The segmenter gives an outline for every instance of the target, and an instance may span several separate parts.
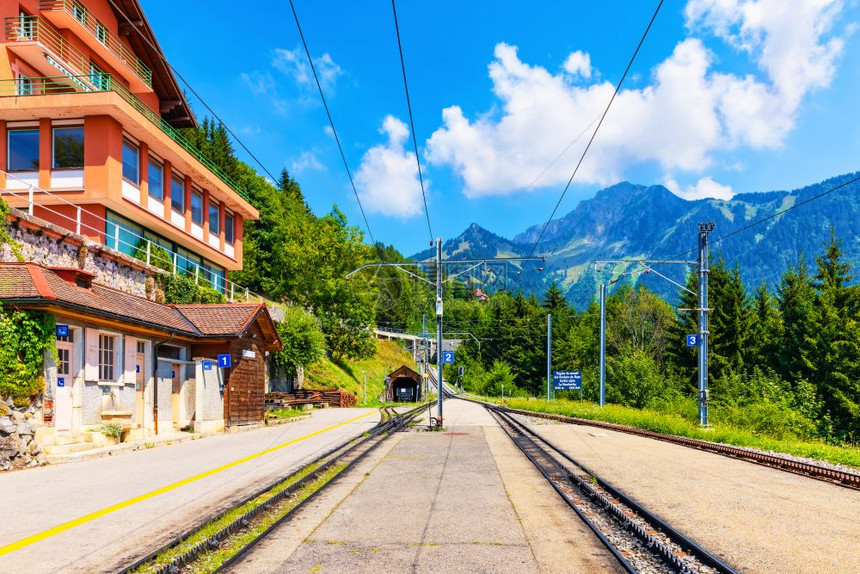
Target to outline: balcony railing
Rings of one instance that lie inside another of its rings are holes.
[[[25,78],[26,88],[21,79],[0,80],[0,97],[18,96],[33,97],[46,94],[107,92],[114,92],[152,123],[160,129],[244,199],[249,200],[247,193],[209,158],[194,146],[176,129],[157,114],[132,93],[120,82],[107,73],[84,75],[71,75]]]
[[[85,73],[89,71],[89,58],[63,38],[55,27],[48,22],[36,16],[22,15],[17,17],[8,17],[5,21],[5,40],[11,42],[37,42],[52,52],[64,63],[70,65],[77,73]]]
[[[119,38],[90,11],[81,3],[73,0],[40,0],[40,10],[44,12],[52,12],[61,11],[66,13],[79,23],[98,41],[105,46],[127,67],[143,80],[148,86],[152,86],[152,72],[131,49],[126,46]]]

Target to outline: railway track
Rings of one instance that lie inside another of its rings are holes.
[[[565,501],[589,527],[628,572],[649,573],[679,572],[684,573],[735,573],[734,569],[701,547],[619,490],[570,457],[534,431],[516,419],[507,409],[485,405],[506,433],[542,474]]]
[[[665,434],[606,422],[503,407],[497,407],[506,412],[572,424],[585,425],[663,441],[721,455],[835,484],[844,487],[860,490],[860,474],[838,470],[774,455],[723,444]]]
[[[221,572],[239,560],[272,530],[295,515],[300,509],[363,459],[393,433],[403,428],[429,406],[423,405],[399,414],[391,406],[382,408],[380,422],[368,433],[330,450],[297,472],[278,480],[179,536],[160,548],[121,570],[120,574],[182,574],[194,572]]]

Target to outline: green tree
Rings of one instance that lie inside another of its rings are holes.
[[[283,344],[283,349],[270,354],[271,366],[281,374],[295,375],[299,366],[308,365],[322,358],[325,354],[325,337],[321,329],[318,319],[311,313],[299,307],[291,306],[285,308],[285,319],[276,323],[277,329]]]
[[[788,380],[813,380],[816,368],[813,362],[816,342],[815,309],[815,291],[807,265],[801,253],[800,261],[784,273],[777,289],[780,313],[783,319],[783,338],[776,357],[777,372],[781,378]]]

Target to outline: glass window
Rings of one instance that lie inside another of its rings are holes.
[[[224,293],[225,287],[225,282],[226,274],[224,269],[216,266],[207,264],[205,267],[207,272],[207,277],[212,287],[213,288]]]
[[[226,212],[225,217],[225,239],[228,244],[233,245],[235,240],[234,229],[234,216],[231,212]]]
[[[100,91],[106,91],[110,90],[110,74],[107,73],[94,63],[90,61],[90,81],[95,88]]]
[[[74,341],[74,330],[70,328],[69,328],[67,336],[57,336],[56,339],[59,342],[66,342],[73,343]]]
[[[214,234],[216,235],[220,234],[220,220],[219,205],[210,198],[209,209],[209,215],[208,213],[209,221],[209,228],[210,234]]]
[[[53,129],[53,169],[82,169],[84,166],[84,126],[74,126],[72,127],[58,127]]]
[[[39,130],[35,129],[9,130],[8,135],[8,171],[33,171],[39,169]]]
[[[198,266],[202,266],[202,259],[190,252],[181,248],[177,248],[177,266],[180,273],[186,273],[194,275]],[[203,270],[201,267],[200,277],[204,277]]]
[[[106,237],[105,244],[109,247],[130,256],[144,255],[138,259],[145,259],[146,246],[143,240],[143,228],[126,219],[109,212],[106,217],[105,232]],[[137,253],[140,248],[141,252]]]
[[[148,167],[148,191],[149,195],[161,201],[163,200],[164,188],[164,172],[163,165],[150,156]]]
[[[191,211],[192,221],[200,225],[203,225],[203,194],[199,192],[192,190],[191,199]]]
[[[139,148],[130,141],[123,139],[122,150],[122,168],[123,178],[136,185],[139,185]]]
[[[106,29],[103,24],[99,23],[96,27],[96,37],[102,44],[106,44]]]
[[[142,341],[138,341],[137,344],[137,353],[140,354],[145,354],[146,350],[146,343]]]
[[[19,25],[18,36],[19,38],[34,39],[34,17],[20,10],[19,15]]]
[[[116,338],[115,336],[100,334],[99,337],[99,380],[106,381],[111,381],[115,380],[115,360]]]
[[[179,213],[185,213],[185,188],[184,179],[182,176],[174,175],[171,182],[171,205],[173,210]]]
[[[72,7],[72,11],[74,18],[78,20],[80,23],[85,24],[86,20],[87,13],[86,8],[81,5],[75,2]]]
[[[20,96],[27,96],[32,95],[33,91],[31,79],[23,76],[18,76],[16,83],[16,94]]]

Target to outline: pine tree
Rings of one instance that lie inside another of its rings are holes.
[[[716,381],[744,371],[748,351],[747,344],[750,332],[751,311],[737,265],[730,272],[726,267],[723,258],[719,257],[717,261],[710,269],[709,286],[709,306],[712,310],[709,314],[709,378]]]
[[[789,268],[783,275],[778,290],[779,311],[783,319],[784,333],[776,358],[777,372],[785,380],[811,380],[816,370],[813,359],[816,342],[815,307],[815,293],[808,266],[801,254],[798,264]]]
[[[748,342],[748,355],[746,369],[747,374],[751,374],[755,368],[777,371],[777,364],[775,358],[783,336],[782,320],[778,308],[778,302],[772,293],[768,289],[763,282],[753,295],[752,306],[752,319]]]

